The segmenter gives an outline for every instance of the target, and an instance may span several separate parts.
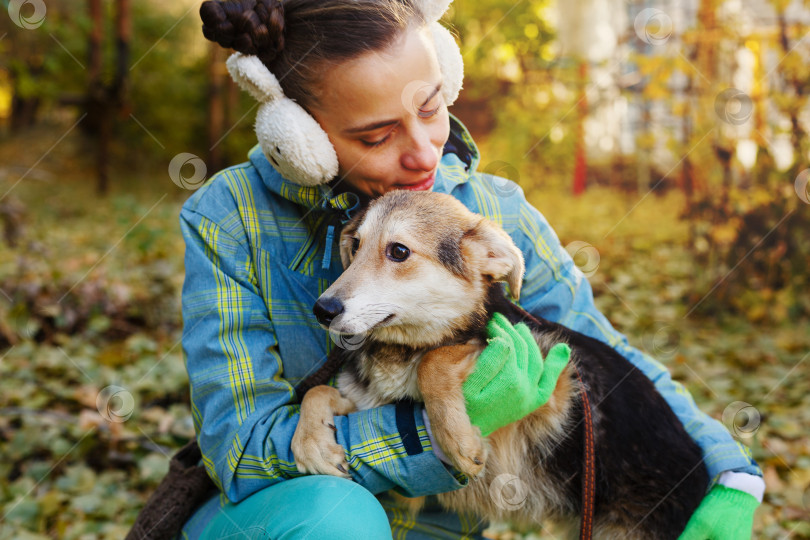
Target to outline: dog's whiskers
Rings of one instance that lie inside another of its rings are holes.
[[[370,304],[361,312],[345,316],[341,322],[344,326],[365,328],[363,332],[371,330],[373,326],[383,321],[394,312],[397,306],[389,303],[380,303],[378,304]]]

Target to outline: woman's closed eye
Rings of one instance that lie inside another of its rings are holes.
[[[443,104],[443,100],[438,87],[435,94],[427,102],[417,109],[417,115],[421,118],[429,118],[435,116],[441,108]]]
[[[441,109],[443,104],[443,99],[437,88],[433,96],[421,107],[417,109],[417,116],[422,119],[429,119],[435,116]],[[392,135],[397,131],[398,123],[383,135],[377,138],[371,137],[359,140],[365,146],[372,148],[381,146],[391,139]]]
[[[429,118],[437,114],[441,107],[441,102],[433,108],[429,110],[425,110],[421,108],[418,110],[417,115],[421,118]]]
[[[375,140],[371,140],[361,139],[361,141],[365,146],[372,147],[376,147],[380,146],[389,140],[394,131],[393,129],[386,134],[382,138]]]
[[[362,144],[368,147],[377,147],[387,142],[396,131],[399,126],[399,122],[385,126],[385,128],[376,130],[371,132],[365,137],[359,140]]]

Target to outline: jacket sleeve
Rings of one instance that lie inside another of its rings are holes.
[[[555,321],[610,345],[652,380],[657,389],[666,400],[691,436],[702,449],[705,464],[711,478],[715,479],[724,471],[744,472],[761,476],[761,471],[754,461],[747,447],[734,440],[722,424],[699,410],[690,394],[683,385],[673,380],[665,367],[649,356],[629,345],[626,337],[614,329],[608,321],[595,307],[591,287],[585,276],[576,266],[543,216],[524,200],[519,210],[518,229],[513,235],[526,259],[526,272],[520,304],[530,312],[550,320]]]
[[[182,296],[184,326],[182,340],[190,383],[192,413],[205,467],[209,475],[231,502],[238,502],[258,490],[280,481],[299,476],[290,447],[300,411],[292,385],[283,378],[283,368],[272,322],[258,284],[252,256],[246,242],[236,239],[213,221],[191,210],[183,209],[179,219],[186,246],[185,260],[186,274]],[[420,404],[400,403],[336,418],[337,441],[345,447],[354,480],[375,493],[395,488],[410,497],[460,488],[467,480],[462,476],[454,476],[435,456],[422,420]]]

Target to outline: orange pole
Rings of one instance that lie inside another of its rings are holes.
[[[584,136],[584,125],[588,108],[586,91],[587,69],[587,60],[581,60],[579,66],[580,88],[580,99],[578,103],[578,114],[576,131],[575,152],[575,161],[573,185],[573,195],[580,195],[585,191],[586,183],[587,163]]]

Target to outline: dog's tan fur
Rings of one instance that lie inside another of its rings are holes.
[[[348,478],[348,464],[345,460],[344,448],[335,442],[334,437],[324,438],[324,430],[334,434],[334,416],[348,414],[356,410],[354,402],[341,396],[335,389],[327,386],[318,386],[311,389],[301,406],[301,417],[308,420],[298,424],[291,446],[294,450],[298,470],[319,474],[341,475]],[[329,463],[328,467],[323,465]]]

